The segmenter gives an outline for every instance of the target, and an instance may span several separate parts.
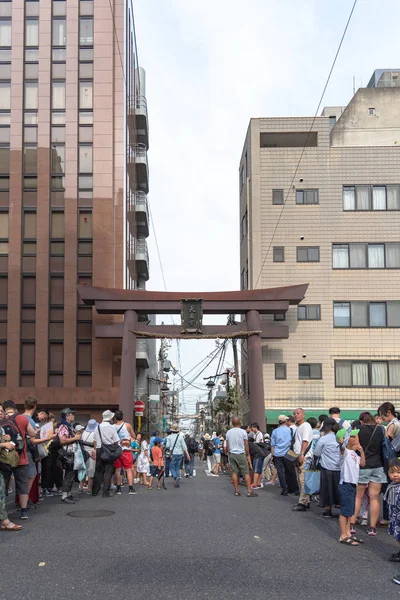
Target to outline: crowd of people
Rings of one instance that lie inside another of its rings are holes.
[[[400,422],[393,403],[384,402],[374,415],[364,410],[352,424],[342,418],[339,407],[333,407],[319,418],[307,417],[303,409],[297,407],[291,415],[280,415],[271,435],[262,431],[258,423],[242,427],[238,417],[232,418],[232,426],[223,436],[222,432],[207,433],[198,441],[193,434],[184,436],[176,424],[161,434],[156,430],[151,436],[135,433],[121,411],[103,411],[101,424],[91,418],[85,426],[76,421],[75,411],[68,408],[62,409],[60,422],[45,408],[38,408],[36,398],[29,397],[25,400],[23,413],[18,412],[15,402],[7,400],[0,407],[0,527],[2,531],[18,531],[22,526],[9,520],[6,510],[5,497],[14,490],[22,521],[29,518],[29,507],[38,505],[41,499],[58,495],[62,504],[75,504],[76,500],[72,493],[73,485],[77,485],[77,493],[108,497],[121,494],[126,483],[129,495],[136,495],[135,485],[142,485],[150,492],[155,482],[157,490],[166,490],[165,478],[172,477],[174,487],[179,488],[182,477],[192,478],[196,475],[194,459],[196,455],[206,462],[208,475],[216,477],[225,474],[230,476],[235,496],[241,496],[240,485],[246,486],[246,497],[257,497],[256,491],[266,485],[279,485],[281,496],[294,495],[298,500],[291,510],[306,513],[314,500],[320,506],[322,518],[332,518],[338,510],[340,534],[339,543],[354,547],[363,543],[355,527],[366,526],[367,536],[377,537],[379,528],[387,527],[390,534],[400,543]],[[392,562],[400,562],[400,551],[389,557]]]
[[[9,520],[6,509],[6,497],[15,490],[15,501],[20,513],[20,520],[26,520],[30,517],[29,508],[39,506],[40,500],[58,495],[62,504],[75,504],[76,498],[72,492],[75,483],[79,494],[107,497],[121,494],[126,483],[129,495],[136,495],[135,484],[143,485],[146,490],[152,490],[155,481],[157,490],[166,490],[165,477],[172,477],[174,486],[179,488],[182,477],[192,478],[195,474],[194,459],[200,448],[193,435],[183,435],[176,424],[161,435],[156,430],[151,436],[135,433],[131,424],[125,421],[122,411],[103,411],[101,424],[91,418],[85,426],[76,421],[75,411],[69,408],[62,409],[60,422],[45,408],[39,408],[36,398],[28,397],[24,403],[24,412],[18,412],[16,404],[9,399],[0,406],[0,527],[2,531],[19,531],[23,527]]]

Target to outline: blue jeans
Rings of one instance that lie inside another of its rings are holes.
[[[169,477],[170,471],[170,463],[171,459],[165,458],[165,476],[168,477]]]
[[[170,462],[170,470],[174,480],[178,481],[178,480],[180,476],[180,471],[183,459],[183,454],[178,454],[180,455],[173,455]]]
[[[185,474],[191,476],[193,476],[194,464],[194,455],[190,455],[190,460],[187,462],[185,462]]]

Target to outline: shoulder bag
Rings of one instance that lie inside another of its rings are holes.
[[[180,434],[178,433],[171,451],[169,448],[167,448],[165,449],[164,454],[165,458],[169,460],[172,458],[172,455],[176,445],[178,439]]]
[[[99,425],[98,430],[101,442],[100,454],[100,458],[103,462],[108,463],[113,463],[121,456],[122,452],[122,448],[118,442],[114,442],[110,444],[104,444],[101,433],[101,425]]]

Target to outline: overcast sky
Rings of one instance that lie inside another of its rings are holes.
[[[250,117],[299,116],[314,114],[353,3],[347,0],[134,0],[139,63],[146,70],[150,133],[149,165],[150,169],[150,203],[168,291],[194,291],[233,290],[240,288],[238,165]],[[375,68],[399,68],[399,40],[400,0],[359,0],[322,105],[345,105],[351,100],[354,76],[357,88],[367,84]],[[214,349],[214,342],[182,341],[180,345],[183,375]],[[152,230],[148,240],[151,262],[148,289],[157,290],[164,288]],[[186,407],[192,409],[201,391],[191,387],[185,391]],[[173,363],[177,366],[175,342],[169,352]],[[214,362],[201,377],[215,373],[217,366]],[[233,362],[230,349],[227,361]]]

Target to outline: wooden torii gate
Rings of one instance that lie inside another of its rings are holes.
[[[289,338],[289,330],[287,325],[273,321],[261,322],[260,315],[286,313],[290,305],[298,305],[305,296],[308,284],[285,287],[239,291],[194,293],[164,292],[156,292],[144,290],[129,290],[83,286],[78,286],[78,291],[83,303],[93,306],[99,314],[124,314],[124,323],[96,326],[95,334],[97,338],[122,339],[122,354],[120,388],[120,407],[127,415],[132,412],[135,392],[136,374],[136,341],[138,337],[196,339],[219,338],[246,338],[248,342],[248,375],[250,399],[250,417],[252,422],[258,422],[263,431],[265,426],[265,406],[262,357],[262,340]],[[202,325],[202,314],[239,314],[245,316],[245,321],[234,325]],[[150,325],[138,320],[138,315],[148,315],[181,314],[181,325]]]

